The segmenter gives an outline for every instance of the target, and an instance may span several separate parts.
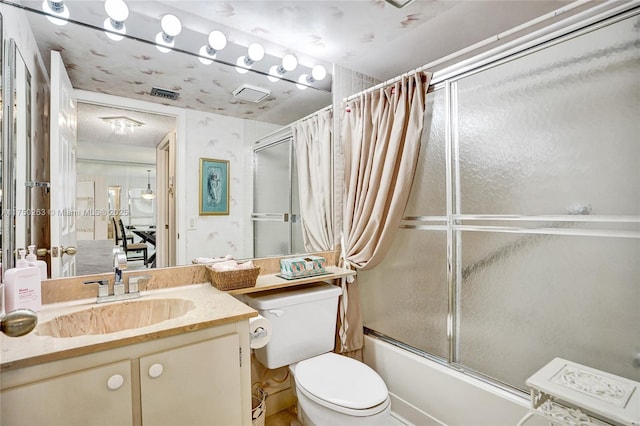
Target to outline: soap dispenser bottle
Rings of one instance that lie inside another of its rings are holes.
[[[10,269],[5,272],[4,288],[5,294],[5,311],[8,313],[18,309],[29,309],[37,313],[41,308],[41,275],[39,267],[30,266],[25,256],[27,251],[23,249],[19,251],[20,258],[16,263],[16,267]]]
[[[30,266],[34,266],[39,268],[41,275],[41,281],[47,279],[47,262],[37,259],[35,252],[35,245],[29,245],[28,248],[29,252],[26,257],[27,260]]]

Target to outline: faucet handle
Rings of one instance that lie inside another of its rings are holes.
[[[102,297],[110,295],[109,294],[109,284],[108,280],[92,280],[88,281],[84,281],[83,284],[87,285],[88,284],[98,284],[98,297]]]
[[[134,293],[139,292],[139,285],[142,284],[147,285],[151,277],[150,275],[137,275],[139,276],[135,276],[129,277],[129,287],[128,289],[129,293]]]

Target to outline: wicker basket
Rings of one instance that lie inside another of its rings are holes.
[[[256,267],[249,269],[243,269],[220,272],[215,270],[210,266],[207,265],[206,267],[208,268],[211,284],[220,290],[231,290],[252,287],[256,286],[256,281],[261,269],[260,267]]]

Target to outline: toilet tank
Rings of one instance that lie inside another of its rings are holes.
[[[333,350],[335,341],[335,332],[338,302],[338,298],[342,291],[340,287],[325,283],[290,288],[249,294],[244,296],[243,301],[256,310],[272,324],[272,338],[266,346],[255,350],[256,359],[262,364],[270,369],[281,367]]]

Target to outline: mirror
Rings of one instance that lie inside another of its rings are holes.
[[[161,201],[160,196],[151,202],[141,199],[141,191],[147,188],[147,170],[151,170],[149,186],[155,191],[165,189],[166,197],[171,197],[175,189],[182,188],[184,204],[178,200],[177,220],[187,224],[181,238],[185,247],[177,263],[189,263],[194,257],[232,254],[236,258],[253,257],[251,210],[252,170],[251,145],[263,136],[331,104],[331,77],[317,83],[318,87],[299,91],[294,81],[282,80],[270,83],[260,71],[240,74],[226,63],[203,65],[192,52],[176,50],[167,55],[158,52],[154,46],[138,39],[126,39],[116,43],[108,40],[102,30],[71,22],[63,27],[52,26],[44,16],[34,10],[21,9],[36,39],[43,62],[48,69],[50,49],[60,51],[75,89],[82,91],[97,84],[97,92],[82,93],[78,103],[77,205],[84,210],[98,209],[98,198],[104,199],[104,205],[109,210],[119,202],[129,213],[134,212],[146,226],[161,226],[160,221],[150,219]],[[96,107],[115,107],[131,115],[139,113],[160,113],[177,122],[181,115],[183,129],[177,133],[178,169],[183,168],[183,181],[156,169],[165,160],[163,151],[153,148],[154,154],[151,161],[132,161],[140,140],[133,137],[133,147],[125,148],[125,142],[108,139],[95,140],[97,134],[91,130],[94,145],[102,145],[104,151],[98,162],[95,154],[88,154],[87,142],[81,135],[88,133],[80,119],[84,110]],[[231,161],[231,182],[230,216],[216,218],[199,216],[197,210],[197,166],[199,158],[212,157]],[[266,88],[270,93],[262,103],[255,103],[235,98],[231,92],[243,84]],[[97,234],[98,217],[93,219],[93,225],[84,218],[76,221],[78,235],[82,235],[78,248]],[[160,99],[159,103],[150,95],[152,86],[179,92],[178,100]],[[125,168],[129,182],[120,182],[107,176],[118,174],[113,170]],[[102,240],[113,237],[113,226],[104,218]],[[85,247],[92,252],[109,250],[109,244],[102,244],[100,249],[90,245]],[[276,58],[265,58],[264,68],[275,62]],[[105,101],[109,95],[117,97],[115,105]],[[91,269],[78,267],[78,273],[89,274]],[[154,102],[153,112],[145,109],[150,101]],[[131,216],[123,222],[127,225],[141,225],[130,222]],[[176,264],[169,259],[158,266]],[[91,2],[96,7],[103,8],[102,2]],[[76,256],[79,262],[83,256],[80,251]],[[94,273],[106,271],[98,266]],[[188,210],[180,210],[187,203]]]

